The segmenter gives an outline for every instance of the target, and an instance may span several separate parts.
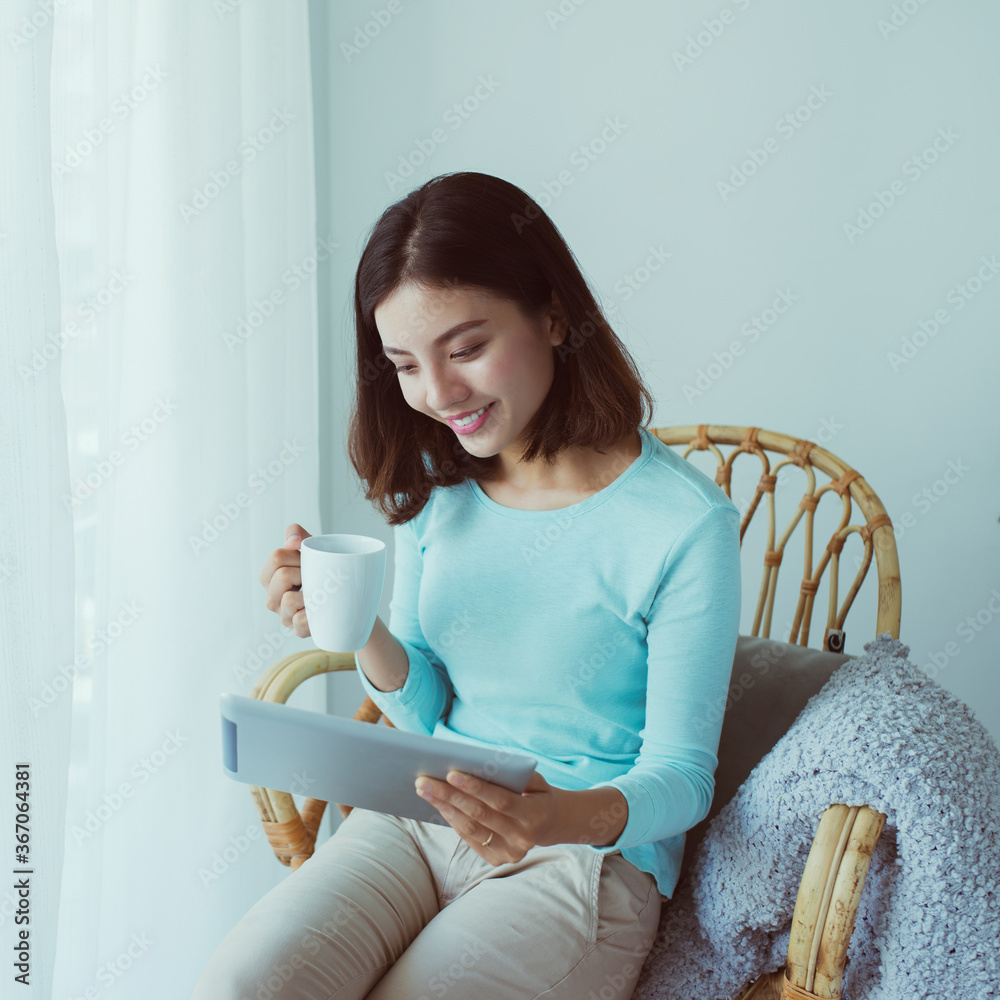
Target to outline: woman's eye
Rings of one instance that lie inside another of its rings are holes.
[[[457,353],[452,356],[455,359],[461,360],[473,356],[481,351],[483,345],[479,345]],[[401,366],[395,368],[395,373],[400,374],[411,374],[413,366]]]

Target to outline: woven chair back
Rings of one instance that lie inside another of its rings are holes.
[[[881,502],[859,472],[832,453],[810,441],[754,427],[715,426],[703,424],[649,429],[665,444],[684,448],[681,453],[686,460],[694,450],[707,450],[716,458],[715,481],[731,499],[734,463],[742,456],[755,457],[761,472],[745,510],[741,512],[740,545],[753,518],[760,508],[766,518],[766,538],[761,577],[750,635],[770,638],[779,571],[789,541],[800,521],[803,525],[804,566],[787,642],[808,647],[816,594],[824,575],[829,568],[828,599],[825,626],[819,648],[832,652],[844,653],[845,621],[874,557],[877,577],[876,635],[885,632],[899,638],[901,599],[898,558],[892,524]],[[780,473],[787,465],[801,469],[806,482],[793,515],[778,535],[774,489],[786,479]],[[826,494],[841,501],[838,524],[814,561],[814,534],[816,509]],[[863,555],[839,604],[841,553],[849,534],[858,533],[863,545]],[[860,523],[851,523],[857,513]]]

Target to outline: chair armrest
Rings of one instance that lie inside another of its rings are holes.
[[[839,997],[848,948],[862,892],[876,842],[881,835],[887,816],[866,806],[834,804],[824,812],[807,859],[794,910],[783,994],[788,1000],[805,996],[828,998]]]
[[[821,819],[805,865],[794,909],[787,961],[784,969],[762,975],[744,987],[733,1000],[806,1000],[839,998],[850,939],[872,854],[887,817],[869,807],[834,804],[827,808]]]
[[[263,828],[277,860],[295,870],[313,854],[317,832],[327,804],[324,800],[306,798],[300,815],[291,793],[248,785]],[[262,700],[285,703],[290,694],[306,679],[319,674],[356,668],[354,653],[329,652],[321,650],[310,650],[292,654],[273,664],[262,674],[250,692],[250,696]]]

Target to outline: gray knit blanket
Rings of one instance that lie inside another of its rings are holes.
[[[886,826],[876,846],[861,899],[843,982],[844,1000],[907,1000],[921,998],[980,1000],[1000,997],[1000,751],[972,710],[908,661],[909,648],[884,632],[864,646],[864,653],[842,664],[712,822],[671,900],[664,900],[659,931],[636,987],[634,1000],[712,1000],[732,997],[749,979],[784,966],[800,877],[821,815],[829,804],[868,805],[887,815]]]

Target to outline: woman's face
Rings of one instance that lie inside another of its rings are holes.
[[[547,314],[535,320],[524,317],[516,303],[475,287],[427,288],[409,282],[399,287],[375,309],[374,316],[386,356],[395,364],[400,387],[407,405],[451,427],[467,451],[479,457],[489,457],[504,451],[517,441],[549,392],[554,374],[553,348],[565,338],[565,318],[557,301]],[[462,428],[447,418],[479,410],[488,405],[485,415]],[[507,453],[513,459],[515,448]]]

